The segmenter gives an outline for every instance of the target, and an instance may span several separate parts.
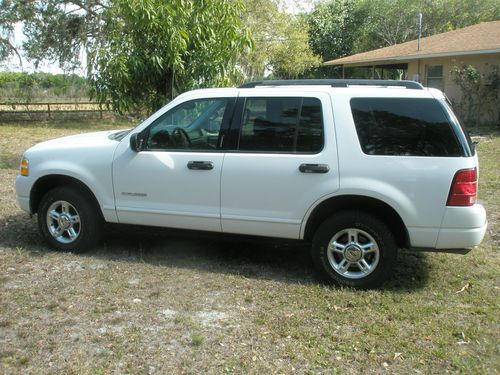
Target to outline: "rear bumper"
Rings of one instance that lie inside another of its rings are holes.
[[[487,227],[486,211],[482,205],[478,204],[471,207],[447,207],[445,213],[441,227],[438,236],[435,249],[455,249],[470,248],[480,244],[484,237]]]
[[[410,248],[415,250],[441,252],[466,253],[473,247],[479,245],[483,239],[487,228],[487,222],[485,209],[482,205],[478,204],[470,207],[446,207],[441,226],[440,228],[434,227],[409,227],[408,230],[410,237],[411,244]]]
[[[487,227],[487,221],[482,227],[470,229],[454,229],[442,228],[439,233],[438,240],[436,245],[436,249],[470,248],[479,245],[482,241],[484,237]]]

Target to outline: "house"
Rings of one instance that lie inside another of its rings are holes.
[[[500,19],[499,21],[485,22],[459,29],[423,38],[407,42],[349,56],[326,62],[323,65],[342,66],[343,77],[345,78],[347,68],[370,68],[371,78],[387,78],[385,71],[397,69],[402,73],[401,78],[413,80],[420,82],[425,86],[439,88],[456,104],[465,107],[458,111],[468,118],[473,107],[478,103],[465,103],[468,99],[475,100],[466,97],[460,88],[453,80],[452,70],[456,67],[460,68],[467,65],[471,65],[486,76],[490,76],[496,69],[500,69]],[[500,94],[496,92],[496,103],[489,105],[488,114],[483,113],[481,118],[483,122],[495,123],[499,122],[499,102]],[[483,112],[487,110],[483,106]]]

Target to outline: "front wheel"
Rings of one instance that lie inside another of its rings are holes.
[[[359,288],[374,288],[380,285],[391,273],[397,254],[397,246],[392,233],[382,221],[367,213],[356,211],[343,211],[329,218],[320,225],[313,239],[312,252],[313,261],[320,274],[325,278],[341,285]]]
[[[49,245],[58,250],[65,251],[82,252],[94,246],[101,240],[103,231],[103,220],[98,208],[94,203],[84,192],[79,189],[72,187],[65,186],[55,188],[47,192],[41,199],[38,209],[38,223],[41,234]]]

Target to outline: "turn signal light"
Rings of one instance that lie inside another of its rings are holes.
[[[24,157],[21,161],[20,170],[20,174],[24,176],[28,176],[29,174],[29,163],[27,159],[25,158]]]
[[[453,179],[450,190],[447,202],[447,206],[471,206],[476,203],[477,193],[477,174],[476,167],[472,169],[465,169],[457,171]]]

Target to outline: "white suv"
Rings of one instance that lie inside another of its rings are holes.
[[[474,146],[460,125],[442,93],[411,81],[300,80],[252,82],[241,87],[190,91],[181,95],[132,130],[86,134],[43,142],[26,151],[21,162],[21,172],[16,182],[19,205],[30,214],[37,213],[40,231],[51,247],[62,250],[81,251],[97,244],[102,238],[104,222],[123,223],[311,241],[313,261],[322,275],[340,284],[357,287],[375,287],[389,275],[394,265],[398,248],[415,248],[447,251],[470,248],[481,243],[487,224],[484,207],[476,203],[478,162]]]

